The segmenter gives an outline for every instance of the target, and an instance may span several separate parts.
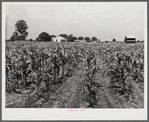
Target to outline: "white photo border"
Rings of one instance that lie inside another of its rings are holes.
[[[6,14],[5,7],[8,5],[15,5],[13,4],[20,5],[29,5],[33,4],[35,5],[40,4],[38,5],[57,4],[61,5],[64,4],[79,4],[77,3],[84,4],[96,4],[96,2],[74,2],[76,3],[70,2],[67,3],[63,2],[15,2],[2,2],[2,120],[147,120],[147,107],[148,109],[147,102],[147,87],[148,83],[147,82],[147,63],[147,36],[147,2],[144,2],[144,17],[145,15],[144,24],[144,53],[145,57],[144,68],[145,69],[144,76],[145,80],[144,85],[144,108],[142,109],[81,109],[83,108],[77,109],[68,109],[62,108],[64,109],[48,108],[34,108],[36,109],[30,108],[5,108],[5,30],[5,20]],[[117,3],[120,4],[124,4],[124,1],[123,3],[119,2]],[[74,111],[69,111],[72,110]]]

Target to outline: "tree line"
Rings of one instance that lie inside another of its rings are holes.
[[[25,41],[27,36],[28,36],[28,31],[27,33],[28,26],[26,22],[27,21],[22,20],[20,20],[16,22],[15,26],[15,30],[9,40],[6,41],[16,41],[20,40],[21,41]],[[68,35],[66,34],[60,34],[59,36],[63,37],[63,38],[67,39],[67,42],[75,42],[76,40],[80,41],[81,40],[85,40],[87,42],[98,42],[96,41],[100,42],[100,39],[95,38],[97,37],[91,37],[93,38],[80,36],[79,37],[73,36],[73,34]],[[51,42],[52,38],[57,36],[53,35],[49,35],[49,33],[45,32],[41,32],[43,33],[40,33],[36,39],[36,41],[38,41]],[[111,40],[114,42],[117,40],[115,39]],[[33,39],[29,39],[29,41],[33,41]]]

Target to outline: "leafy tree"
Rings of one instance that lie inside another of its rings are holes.
[[[73,39],[74,41],[77,40],[77,37],[74,36]]]
[[[73,35],[71,33],[68,37],[67,35],[67,41],[70,42],[74,42]]]
[[[18,32],[15,31],[15,33],[14,31],[10,39],[12,41],[14,41],[18,39]]]
[[[29,41],[33,41],[33,39],[29,39]]]
[[[112,41],[112,42],[116,42],[116,41],[115,37]]]
[[[83,40],[84,38],[85,37],[81,36],[77,38],[80,40]]]
[[[85,37],[85,40],[90,40],[90,37]]]
[[[97,38],[96,37],[92,37],[91,41],[92,39],[92,42],[97,41]]]
[[[50,35],[46,32],[41,32],[43,33],[39,34],[38,38],[39,40],[37,41],[51,41],[51,39]]]
[[[10,39],[6,39],[6,42],[10,42],[11,40]]]
[[[98,42],[100,42],[100,39],[98,39]]]
[[[21,34],[25,33],[28,28],[27,24],[24,20],[20,20],[16,22],[18,23],[15,24],[16,31],[17,31]]]
[[[28,32],[23,33],[22,35],[18,36],[18,38],[16,39],[21,40],[25,40],[28,35]]]
[[[22,40],[26,40],[24,39],[28,36],[28,32],[26,31],[28,28],[26,21],[22,20],[20,20],[16,22],[15,26],[16,30],[15,28],[15,33],[19,33],[17,34],[18,38],[15,39]]]
[[[67,38],[69,36],[66,34],[61,34],[58,36],[64,37],[62,38]]]
[[[37,36],[36,41],[39,41],[39,38]]]
[[[53,37],[57,37],[54,35],[50,35],[51,39]]]

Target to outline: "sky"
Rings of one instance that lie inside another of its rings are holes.
[[[7,39],[9,39],[15,30],[15,25],[18,20],[25,20],[28,26],[28,34],[27,39],[36,39],[41,32],[46,32],[50,35],[68,34],[73,34],[73,36],[80,37],[78,36],[88,37],[92,38],[94,36],[101,40],[112,40],[114,37],[116,40],[123,41],[126,34],[127,35],[135,35],[137,40],[144,40],[144,23],[146,18],[145,14],[146,10],[146,3],[144,2],[87,2],[58,2],[36,3],[28,2],[27,4],[23,3],[16,3],[6,4],[5,15],[7,18],[5,23],[7,23]]]

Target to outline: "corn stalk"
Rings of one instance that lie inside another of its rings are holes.
[[[96,60],[95,52],[92,51],[94,50],[88,50],[90,51],[86,51],[83,55],[82,53],[82,61],[83,61],[85,65],[84,64],[85,68],[86,73],[87,71],[86,76],[86,80],[84,82],[84,87],[86,94],[87,100],[89,104],[88,108],[89,107],[93,107],[96,103],[97,102],[96,97],[96,92],[95,94],[94,87],[96,87],[98,86],[94,84],[98,84],[99,87],[99,85],[100,84],[96,83],[92,80],[95,80],[93,79],[95,74],[98,72],[99,68],[97,67]],[[81,55],[80,56],[81,58]]]

